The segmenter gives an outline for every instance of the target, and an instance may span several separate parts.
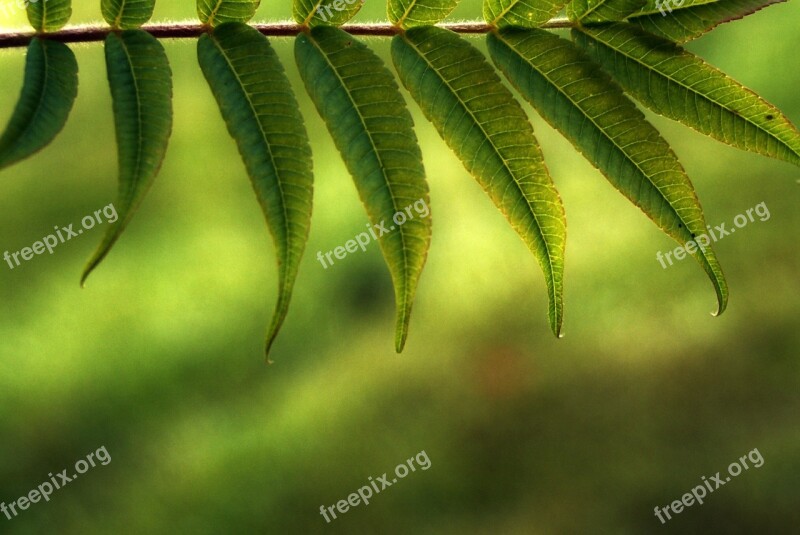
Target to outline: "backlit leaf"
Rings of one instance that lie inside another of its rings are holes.
[[[664,232],[682,244],[706,233],[704,217],[693,186],[681,165],[667,143],[614,82],[594,63],[571,43],[545,31],[508,29],[488,36],[489,50],[495,62],[510,80],[548,122],[562,133],[621,192],[648,215]],[[710,278],[717,294],[719,315],[726,308],[728,292],[724,276],[710,245],[693,254]]]
[[[54,32],[65,26],[69,20],[72,14],[71,0],[39,0],[38,2],[27,2],[27,15],[30,23],[37,32]],[[14,0],[17,4],[20,0]]]
[[[240,22],[244,23],[250,21],[253,17],[260,4],[260,0],[197,0],[197,13],[201,22],[211,27],[214,27],[227,22]]]
[[[646,0],[572,0],[566,7],[566,12],[569,19],[575,21],[579,21],[583,24],[599,23],[611,21],[617,21],[625,19],[630,14],[639,11],[644,4]]]
[[[671,42],[644,32],[638,28],[627,24],[616,24],[605,27],[572,32],[576,43],[605,68],[622,86],[626,91],[657,113],[681,122],[700,132],[732,146],[800,165],[800,133],[780,111],[723,73]]]
[[[401,225],[391,220],[394,215],[415,204],[429,206],[429,196],[421,154],[413,128],[413,121],[394,78],[378,57],[363,44],[345,32],[334,27],[320,26],[298,37],[295,44],[296,61],[309,94],[325,122],[353,178],[372,225],[384,224],[388,232],[378,237],[380,247],[393,279],[397,309],[395,346],[398,353],[402,350],[406,340],[410,316],[418,281],[426,259],[431,237],[431,218],[414,211],[415,216]]]
[[[484,0],[483,7],[483,17],[489,24],[499,27],[509,26],[526,27],[539,27],[552,18],[565,5],[568,0]]]
[[[394,25],[405,29],[417,26],[426,25],[431,25],[439,23],[453,11],[458,4],[458,0],[389,0],[387,8],[388,15],[390,22]]]
[[[345,23],[354,17],[362,7],[366,0],[293,0],[293,18],[299,24],[306,26],[313,27],[319,25],[339,26]]]
[[[131,220],[157,175],[165,155],[172,127],[172,74],[167,57],[161,44],[150,34],[141,30],[127,30],[107,35],[105,43],[105,52],[108,78],[112,96],[119,164],[119,191],[115,206],[119,218],[108,229],[100,245],[84,269],[81,281],[82,286],[90,274],[105,257]]]
[[[155,0],[102,0],[101,7],[102,14],[106,22],[111,26],[118,29],[132,29],[137,28],[148,22],[152,16],[155,4]]]
[[[286,316],[299,266],[309,233],[313,193],[312,157],[307,134],[298,105],[282,65],[267,38],[244,23],[228,23],[219,26],[212,33],[203,35],[198,42],[198,61],[220,107],[222,115],[243,159],[272,236],[276,250],[279,285],[278,300],[267,336],[266,349],[267,356]]]
[[[64,127],[77,95],[78,87],[78,65],[72,51],[62,43],[34,38],[28,47],[23,86],[20,97],[10,120],[0,139],[0,169],[27,158],[48,145]]]
[[[787,0],[718,0],[714,1],[698,0],[671,1],[667,0],[646,0],[646,4],[637,12],[628,17],[628,21],[651,33],[679,43],[695,38],[709,31],[720,24],[742,18],[768,6]]]
[[[548,318],[551,328],[558,337],[562,325],[563,305],[563,275],[566,226],[562,203],[545,166],[529,120],[519,104],[478,50],[451,31],[434,27],[420,27],[395,37],[392,44],[392,56],[401,80],[444,139],[494,202],[539,261],[545,276],[549,300]]]

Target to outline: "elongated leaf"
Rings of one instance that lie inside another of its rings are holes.
[[[201,22],[211,27],[215,27],[226,22],[240,22],[245,23],[252,19],[262,0],[197,0],[197,13]]]
[[[72,51],[62,43],[34,38],[28,47],[23,86],[19,100],[8,124],[0,139],[0,169],[27,158],[48,145],[64,127],[77,95],[78,87],[78,65]]]
[[[540,26],[552,18],[569,0],[484,0],[483,7],[483,17],[490,24],[498,27],[511,26],[531,28]]]
[[[54,32],[62,28],[69,20],[72,14],[71,0],[39,0],[41,1],[27,3],[27,15],[30,23],[37,32]]]
[[[390,22],[394,25],[405,29],[417,26],[426,25],[433,25],[440,22],[450,14],[458,4],[458,0],[389,0],[387,7],[388,15]]]
[[[671,42],[644,32],[638,28],[627,24],[614,24],[606,27],[572,32],[576,43],[598,62],[632,95],[654,111],[683,123],[698,131],[735,147],[800,165],[800,133],[780,111],[720,71]]]
[[[293,5],[293,18],[298,23],[306,26],[313,27],[320,25],[339,26],[345,23],[354,17],[364,4],[365,0],[294,0]]]
[[[287,313],[300,262],[308,237],[312,209],[313,187],[312,158],[306,129],[290,84],[277,55],[266,38],[256,30],[242,23],[226,23],[200,38],[198,45],[198,61],[218,103],[230,134],[236,141],[274,241],[278,263],[279,287],[278,300],[267,336],[266,349],[267,357]]]
[[[682,244],[706,233],[703,213],[691,182],[669,146],[654,127],[647,122],[641,112],[623,94],[620,88],[587,57],[569,42],[554,35],[540,30],[517,31],[510,29],[488,36],[490,54],[502,71],[548,122],[564,134],[587,159],[602,172],[613,185],[643,211],[667,234]],[[718,300],[718,314],[726,309],[728,293],[726,281],[710,245],[693,254],[714,284]]]
[[[599,23],[611,21],[619,21],[624,19],[629,15],[641,9],[646,0],[572,0],[566,7],[566,12],[569,19],[575,21],[580,21],[584,24]]]
[[[560,334],[563,312],[563,275],[566,226],[562,203],[545,166],[529,121],[521,107],[479,51],[452,32],[434,27],[419,27],[395,37],[392,44],[392,56],[401,80],[444,139],[494,202],[539,261],[545,276],[549,300],[548,316],[551,328],[556,335]]]
[[[106,22],[114,28],[121,29],[134,29],[139,27],[148,22],[152,16],[155,4],[155,0],[102,0],[101,5],[102,14]]]
[[[108,229],[103,240],[85,268],[81,280],[82,286],[90,274],[105,257],[118,239],[136,212],[159,170],[166,152],[172,126],[172,76],[167,57],[161,44],[150,34],[141,30],[126,30],[119,33],[110,33],[105,41],[105,52],[108,78],[112,96],[119,164],[119,191],[115,206],[119,218]]]
[[[628,21],[651,33],[679,43],[693,39],[709,31],[720,24],[742,18],[768,6],[782,2],[787,0],[686,0],[682,1],[654,0],[648,0],[641,10],[629,17]]]
[[[329,130],[353,178],[372,225],[376,228],[383,226],[378,241],[393,280],[397,307],[395,347],[398,352],[402,350],[406,340],[410,316],[418,281],[426,259],[431,237],[431,219],[420,214],[424,209],[420,203],[429,206],[429,195],[421,154],[413,128],[413,121],[394,78],[380,59],[363,44],[343,31],[333,27],[321,26],[297,37],[295,45],[296,61],[307,90]],[[392,220],[395,214],[402,213],[410,206],[416,207],[404,224]]]

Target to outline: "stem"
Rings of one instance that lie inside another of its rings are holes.
[[[89,25],[69,27],[53,33],[41,34],[48,39],[68,43],[94,42],[103,40],[114,30],[107,26],[96,26]],[[141,29],[160,39],[196,38],[208,31],[207,27],[198,23],[173,23],[171,24],[155,24],[143,26]],[[376,24],[348,24],[340,27],[352,35],[369,36],[393,36],[402,32],[399,28],[385,23]],[[293,23],[260,23],[251,25],[265,35],[279,37],[294,36],[306,30],[304,26]],[[462,34],[487,34],[495,28],[483,22],[444,23],[437,26]],[[0,32],[0,49],[27,46],[37,34],[35,32],[7,33]],[[553,18],[540,28],[571,28],[574,24],[566,18]]]

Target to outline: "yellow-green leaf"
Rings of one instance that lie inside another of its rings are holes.
[[[199,18],[202,23],[211,27],[215,27],[226,22],[240,22],[245,23],[251,20],[259,6],[261,0],[197,0],[197,13]]]
[[[48,32],[54,32],[65,26],[69,20],[72,14],[71,0],[40,0],[36,2],[27,2],[27,15],[30,23],[36,31],[41,33]],[[18,3],[20,0],[14,0]]]
[[[551,329],[558,337],[561,329],[563,313],[563,278],[566,225],[562,203],[547,170],[527,116],[481,53],[466,41],[451,31],[434,27],[419,27],[395,37],[392,44],[392,57],[402,82],[447,143],[505,216],[540,263],[547,284],[549,302],[548,315]]]
[[[388,0],[387,7],[387,11],[390,22],[395,26],[406,29],[417,26],[432,25],[439,23],[444,19],[454,10],[458,3],[458,0]]]
[[[507,77],[547,121],[556,128],[622,193],[644,212],[668,235],[683,245],[706,232],[704,216],[691,181],[667,143],[614,82],[590,59],[571,43],[545,31],[506,29],[488,36],[488,46],[493,59]],[[707,273],[717,293],[718,315],[727,307],[728,290],[725,279],[712,248],[700,247],[693,255]]]
[[[779,110],[717,69],[671,42],[649,34],[628,24],[621,23],[594,29],[573,30],[573,36],[577,44],[608,71],[626,91],[655,112],[681,122],[700,132],[732,146],[800,165],[800,132]]]

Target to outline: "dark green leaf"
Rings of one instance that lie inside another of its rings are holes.
[[[296,61],[308,92],[325,122],[354,180],[371,222],[375,226],[385,223],[388,233],[377,238],[393,279],[397,308],[395,346],[399,353],[405,344],[414,296],[430,243],[431,219],[420,215],[391,230],[392,217],[419,202],[429,207],[429,196],[421,154],[413,128],[413,121],[394,78],[378,57],[363,44],[343,31],[333,27],[321,26],[297,37],[295,45]]]
[[[278,301],[267,336],[266,349],[267,356],[286,316],[298,270],[309,232],[313,193],[312,157],[307,134],[297,102],[283,68],[268,40],[256,30],[242,23],[228,23],[219,26],[210,34],[202,35],[198,44],[199,63],[217,101],[230,133],[237,143],[275,244],[279,275]]]
[[[392,46],[392,56],[401,80],[443,138],[509,221],[538,260],[544,273],[548,290],[549,306],[548,315],[551,328],[558,337],[562,325],[563,305],[563,275],[566,226],[562,203],[545,166],[529,120],[520,106],[479,51],[452,32],[437,27],[419,27],[395,37]]]
[[[148,22],[152,16],[155,4],[155,0],[102,0],[101,5],[101,10],[104,18],[107,23],[114,28],[119,29],[132,29],[137,28]]]
[[[27,15],[30,23],[37,32],[54,32],[62,28],[69,20],[72,14],[71,0],[39,0],[38,2],[27,2]]]
[[[458,0],[389,0],[387,7],[388,15],[390,22],[394,25],[405,29],[417,26],[428,25],[433,25],[440,22],[450,14],[458,4]]]
[[[126,30],[119,33],[110,33],[105,42],[106,65],[112,98],[119,160],[119,192],[115,205],[119,218],[108,229],[103,240],[85,268],[81,281],[82,286],[90,274],[105,257],[131,220],[157,175],[166,152],[172,126],[172,76],[167,57],[161,44],[150,34],[141,30]]]
[[[10,120],[0,139],[0,169],[8,166],[30,156],[48,145],[64,127],[77,95],[78,87],[78,66],[74,55],[70,49],[62,43],[34,38],[28,48],[23,86],[19,100]]]
[[[509,29],[488,36],[489,51],[501,70],[548,122],[564,134],[587,159],[603,173],[612,184],[642,210],[666,233],[682,244],[706,232],[704,217],[693,186],[681,165],[666,142],[616,84],[571,43],[545,31],[537,30],[522,31]],[[718,300],[718,314],[726,309],[728,292],[724,276],[710,245],[693,254],[714,284]]]
[[[628,92],[655,112],[681,122],[700,132],[732,146],[800,165],[800,133],[779,110],[718,70],[671,42],[644,32],[638,28],[624,23],[572,32],[576,42],[607,70]]]
[[[253,17],[260,4],[260,0],[197,0],[197,13],[199,18],[202,23],[211,27],[215,27],[226,22],[240,22],[244,23],[250,21]]]

